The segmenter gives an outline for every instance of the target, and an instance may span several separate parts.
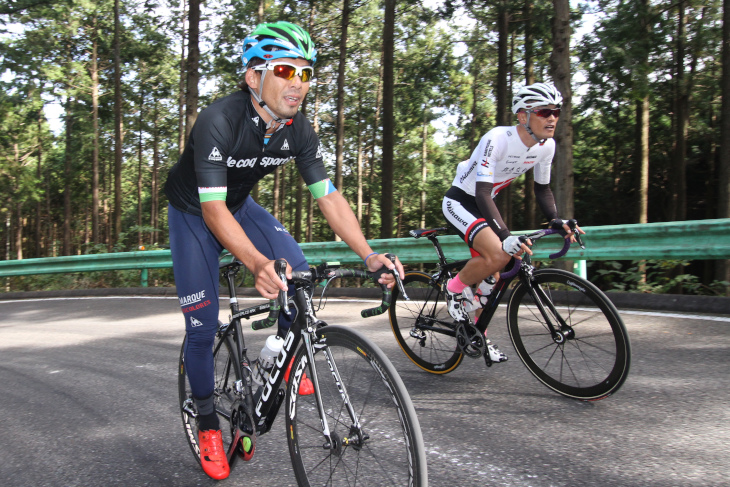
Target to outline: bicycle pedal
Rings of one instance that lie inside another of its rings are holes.
[[[239,456],[245,461],[250,461],[255,453],[255,444],[249,436],[245,436],[241,438],[238,450],[239,450]]]

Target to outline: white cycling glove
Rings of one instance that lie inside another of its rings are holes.
[[[505,239],[502,243],[502,248],[505,252],[511,256],[518,252],[522,250],[521,244],[522,244],[518,236],[511,235]]]

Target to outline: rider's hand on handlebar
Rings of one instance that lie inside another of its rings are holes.
[[[391,262],[384,254],[377,254],[379,255],[374,255],[367,260],[367,270],[370,272],[374,272],[380,269],[384,266],[388,269],[397,271],[400,278],[403,278],[404,274],[404,269],[398,258],[395,256],[395,263]],[[385,285],[390,289],[395,285],[395,277],[390,273],[384,271],[380,276],[378,283]]]
[[[575,233],[582,234],[586,234],[578,225],[576,219],[566,220],[561,219],[557,218],[550,221],[548,228],[556,230],[563,230],[565,233],[565,237],[566,239],[570,238],[571,243],[577,242]]]
[[[262,296],[267,299],[277,299],[280,290],[288,290],[280,278],[275,269],[275,260],[263,260],[252,269],[255,281],[255,287]],[[287,279],[291,279],[291,274],[292,270],[291,266],[287,262],[286,275]]]
[[[530,255],[534,254],[528,246],[532,245],[531,239],[527,239],[524,241],[522,241],[519,236],[509,235],[502,243],[502,248],[508,255],[520,258],[523,253],[526,252]]]

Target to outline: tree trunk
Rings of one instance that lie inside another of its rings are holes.
[[[555,12],[552,28],[553,39],[552,43],[553,49],[550,59],[552,75],[556,88],[560,91],[563,97],[562,110],[555,132],[556,152],[553,163],[556,179],[554,187],[558,212],[561,218],[570,218],[574,217],[573,184],[573,140],[572,117],[572,99],[570,53],[570,41],[571,33],[569,0],[553,0]],[[559,266],[565,269],[572,270],[572,261],[566,261]]]
[[[73,120],[71,108],[71,98],[67,97],[65,105],[65,147],[64,170],[64,193],[63,197],[64,205],[62,233],[62,255],[67,256],[72,254],[71,241],[71,221],[72,217],[71,198],[71,184],[73,157],[72,154],[72,134]]]
[[[113,240],[118,239],[122,231],[122,186],[121,182],[122,172],[122,144],[123,140],[122,127],[122,113],[123,107],[122,103],[121,82],[121,42],[119,0],[115,0],[114,5],[114,89],[115,143],[114,176],[114,231]]]
[[[394,194],[393,190],[394,164],[394,133],[395,129],[394,98],[394,37],[396,0],[385,0],[383,39],[383,115],[382,172],[380,180],[382,185],[381,198],[381,227],[380,238],[393,238],[393,210]]]
[[[200,10],[201,0],[189,0],[188,47],[186,93],[186,127],[185,131],[187,140],[197,117],[198,104],[199,62],[200,55],[199,46],[199,34]]]
[[[482,35],[482,30],[478,23],[474,29],[472,36],[474,40],[474,49],[472,53],[473,59],[470,68],[470,73],[472,77],[472,88],[471,86],[472,98],[468,138],[469,146],[469,155],[473,152],[479,141],[481,134],[477,132],[478,128],[478,121],[479,115],[478,106],[481,67],[482,61],[482,56],[479,47],[480,43],[477,38]]]
[[[429,126],[426,107],[424,108],[422,139],[421,185],[420,198],[420,228],[425,228],[426,223],[427,182],[428,166],[427,167],[428,159],[428,126]]]
[[[574,213],[573,200],[573,160],[572,97],[570,61],[570,39],[571,33],[569,4],[568,0],[554,0],[555,16],[553,27],[553,51],[550,58],[552,76],[556,87],[561,93],[563,97],[562,111],[556,130],[555,139],[557,147],[554,162],[556,181],[555,185],[557,205],[560,216],[564,218],[572,218]]]
[[[362,185],[363,181],[363,156],[365,149],[363,146],[363,134],[361,116],[358,114],[357,129],[357,191],[356,214],[359,223],[362,229],[363,189]],[[360,113],[363,107],[362,98],[362,92],[358,91],[358,113]]]
[[[144,89],[141,85],[140,90],[139,111],[138,128],[139,132],[138,147],[138,159],[137,190],[137,233],[138,239],[137,246],[139,250],[143,243],[142,226],[142,186],[143,164],[143,128],[144,106],[144,100],[145,96]],[[139,74],[142,74],[144,69],[142,66]]]
[[[349,0],[343,0],[341,18],[341,25],[337,87],[337,98],[336,147],[335,186],[344,194],[342,170],[345,132],[345,79],[347,64],[347,46],[349,19],[350,11]],[[335,234],[335,241],[342,241],[339,236]]]
[[[720,137],[719,175],[718,188],[718,218],[730,218],[730,0],[723,0],[723,7],[722,63],[721,93],[722,97]],[[730,260],[718,261],[716,279],[721,281],[730,282]],[[730,287],[725,291],[730,293]]]
[[[279,221],[286,227],[287,205],[286,206],[287,199],[287,166],[280,166],[280,188],[279,192],[280,196],[280,200]]]
[[[532,28],[533,24],[532,20],[533,10],[533,0],[525,0],[524,4],[525,30],[524,46],[525,66],[525,82],[527,86],[535,83],[534,70],[534,57],[533,53],[534,49],[534,39],[532,33]]]
[[[649,98],[648,95],[636,103],[637,144],[635,153],[639,162],[640,169],[639,173],[640,177],[639,184],[639,199],[637,207],[638,212],[637,219],[637,223],[648,223],[648,217],[649,163]]]
[[[304,181],[302,177],[298,174],[297,178],[296,199],[295,212],[294,235],[296,241],[300,243],[302,236],[302,223],[303,213]]]
[[[381,61],[379,69],[379,75],[377,83],[374,119],[372,134],[372,142],[369,163],[367,194],[366,198],[367,206],[366,216],[365,235],[367,239],[372,238],[373,232],[372,224],[373,212],[373,191],[375,172],[376,151],[378,135],[378,128],[380,125],[380,118],[383,92],[382,88],[383,70],[383,62],[384,54],[381,52]]]
[[[671,219],[681,221],[686,220],[686,157],[687,147],[686,142],[689,113],[688,96],[685,84],[685,65],[684,61],[685,55],[686,19],[684,2],[680,2],[678,6],[678,19],[676,47],[675,88],[675,110],[676,114],[675,127],[675,139],[674,162],[672,181]]]
[[[180,35],[181,45],[179,75],[178,100],[178,153],[180,156],[183,152],[186,140],[185,123],[186,72],[185,53],[186,30],[185,25],[187,17],[187,13],[185,8],[186,4],[186,0],[180,0],[181,17],[180,21],[181,37]]]
[[[158,125],[159,109],[159,100],[155,100],[153,123],[152,143],[153,145],[153,163],[150,187],[151,199],[150,224],[153,229],[150,234],[150,244],[156,244],[158,240],[158,230],[157,232],[159,217],[159,165],[160,161],[159,144],[159,129]]]
[[[497,124],[501,126],[506,126],[511,124],[510,95],[508,91],[508,76],[510,68],[508,60],[510,36],[509,35],[509,12],[507,2],[504,1],[499,3],[499,8],[497,21],[498,27],[498,59],[497,82],[496,99],[497,97]],[[509,186],[501,190],[499,195],[495,201],[501,216],[508,228],[512,226],[511,210],[510,206],[511,194],[511,187]]]
[[[42,199],[40,196],[36,201],[36,210],[35,243],[35,257],[38,258],[43,257],[43,246],[42,217]],[[37,123],[38,135],[38,147],[37,160],[36,177],[39,184],[43,183],[42,172],[43,144],[42,127],[44,116],[42,104],[39,110]],[[43,189],[47,192],[46,188]]]
[[[508,80],[509,68],[508,56],[509,48],[509,11],[506,2],[501,2],[499,7],[498,16],[498,67],[496,97],[497,99],[497,124],[503,126],[510,125],[511,121],[510,100],[510,95],[508,92]]]
[[[281,180],[281,168],[279,165],[274,172],[273,197],[273,204],[272,213],[277,220],[279,220],[279,205],[280,197],[279,199]]]
[[[93,38],[91,74],[92,114],[93,139],[92,160],[91,191],[92,195],[91,210],[91,221],[92,230],[91,240],[94,245],[100,242],[99,227],[99,106],[98,49],[97,20],[95,16],[92,23],[93,33]]]
[[[532,0],[525,0],[524,6],[525,28],[524,48],[525,64],[525,85],[535,84],[533,50],[534,52],[534,41],[532,33],[532,26],[533,4]],[[536,210],[537,212],[534,190],[534,171],[527,171],[525,174],[524,202],[525,212],[525,223],[526,229],[537,229]]]
[[[649,104],[648,81],[645,74],[650,71],[647,67],[649,54],[649,38],[651,31],[651,21],[649,0],[642,0],[639,6],[640,14],[638,21],[641,32],[641,40],[644,45],[643,57],[639,60],[640,72],[644,78],[639,81],[639,92],[642,98],[637,101],[636,112],[636,126],[637,134],[635,154],[639,165],[639,199],[637,207],[638,212],[637,219],[638,223],[648,223],[648,207],[649,185],[648,181],[649,167]]]

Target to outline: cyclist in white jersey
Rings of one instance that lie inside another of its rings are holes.
[[[513,111],[517,116],[519,125],[497,127],[485,134],[469,159],[458,164],[455,178],[443,201],[442,208],[445,217],[469,245],[473,257],[455,277],[447,282],[446,286],[449,314],[459,322],[469,318],[464,308],[464,289],[485,280],[479,288],[484,292],[490,292],[488,280],[508,263],[512,256],[519,257],[524,252],[531,254],[530,241],[522,244],[517,236],[511,235],[493,200],[501,190],[526,171],[534,168],[535,192],[537,202],[552,227],[563,227],[569,234],[565,237],[575,240],[567,223],[558,217],[553,194],[549,186],[551,166],[555,150],[554,134],[560,112],[562,97],[553,85],[538,83],[520,89],[513,98]],[[503,362],[508,358],[488,340],[488,348],[492,362]],[[579,227],[575,230],[584,233]]]

